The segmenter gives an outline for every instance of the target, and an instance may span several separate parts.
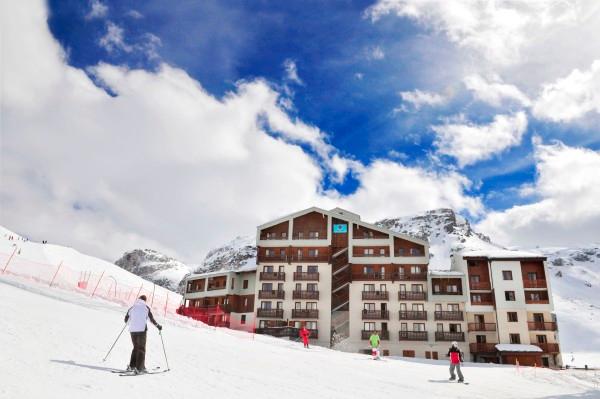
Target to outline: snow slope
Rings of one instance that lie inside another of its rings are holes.
[[[25,278],[30,278],[49,283],[53,281],[53,285],[66,289],[92,294],[122,303],[130,304],[138,293],[147,295],[150,299],[154,294],[153,306],[157,309],[163,309],[166,304],[170,312],[181,303],[181,296],[169,290],[152,283],[109,262],[83,254],[72,248],[49,244],[43,244],[25,240],[18,235],[5,228],[0,226],[0,273],[10,259],[7,272]],[[86,286],[78,287],[79,281],[88,281]]]
[[[163,337],[171,369],[169,373],[122,378],[108,370],[123,367],[128,361],[131,344],[126,334],[120,339],[106,362],[101,361],[123,325],[122,318],[126,308],[74,292],[56,289],[4,275],[0,277],[0,340],[2,347],[0,398],[40,398],[44,397],[77,398],[150,398],[173,399],[182,397],[287,399],[306,398],[439,398],[571,398],[590,399],[599,397],[598,385],[600,376],[594,372],[572,371],[557,371],[509,366],[465,364],[463,371],[470,386],[447,382],[448,373],[447,362],[397,358],[376,362],[364,355],[344,353],[321,348],[303,349],[299,343],[261,336],[228,330],[208,328],[202,324],[174,316],[166,320],[159,315],[158,319],[164,326]],[[160,337],[151,325],[148,335],[147,366],[165,366]]]

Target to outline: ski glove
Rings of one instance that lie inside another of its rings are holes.
[[[156,325],[156,326],[159,331],[163,330],[162,329],[162,326],[159,324]]]

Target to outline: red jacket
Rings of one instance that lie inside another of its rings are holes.
[[[308,340],[308,339],[310,335],[310,331],[308,329],[304,328],[302,328],[299,333],[300,337],[304,340]]]
[[[463,355],[459,348],[453,347],[451,347],[448,352],[448,357],[449,355],[451,364],[458,364],[463,361]]]

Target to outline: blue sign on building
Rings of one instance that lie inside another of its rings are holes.
[[[346,224],[334,224],[333,227],[333,233],[347,233],[348,231],[348,225]]]

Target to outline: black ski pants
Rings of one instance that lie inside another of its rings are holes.
[[[130,367],[139,370],[144,370],[145,368],[146,337],[147,336],[146,331],[142,332],[130,332],[133,345],[130,362]]]

